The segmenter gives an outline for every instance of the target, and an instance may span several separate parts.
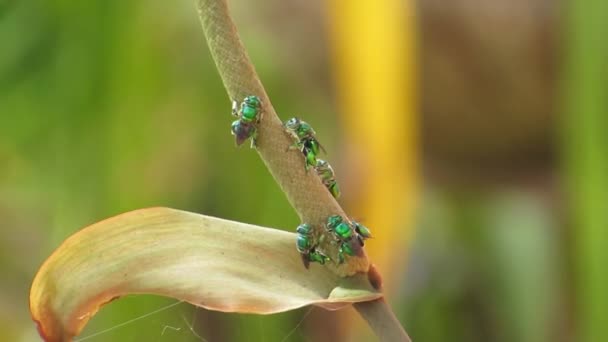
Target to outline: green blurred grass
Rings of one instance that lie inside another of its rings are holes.
[[[562,110],[561,135],[568,200],[571,209],[575,256],[576,275],[575,287],[578,295],[575,310],[578,324],[577,341],[594,341],[605,340],[608,336],[608,326],[605,321],[608,316],[608,273],[605,268],[608,263],[608,212],[606,205],[608,198],[608,138],[606,134],[608,127],[608,103],[606,99],[606,89],[608,85],[608,48],[602,41],[601,37],[608,33],[607,19],[608,5],[604,2],[572,2],[567,6],[568,12],[565,38],[567,49],[564,58],[564,73],[562,79]]]
[[[0,14],[0,38],[3,42],[0,65],[0,158],[6,166],[0,169],[0,214],[7,229],[3,229],[0,264],[10,276],[2,285],[0,320],[0,340],[13,340],[25,333],[25,340],[36,337],[26,306],[29,286],[38,266],[62,240],[81,227],[131,209],[162,205],[278,228],[291,229],[297,225],[297,217],[255,153],[247,148],[236,149],[230,132],[230,104],[207,50],[192,2],[178,2],[172,5],[141,1],[52,2],[32,1],[7,4]],[[244,338],[239,331],[259,332],[260,339],[280,340],[302,315],[300,311],[265,317],[239,316],[197,310],[200,336],[225,336],[231,340]],[[180,316],[192,320],[194,309],[183,304],[176,308],[133,323],[102,336],[96,340],[195,340]],[[140,295],[108,305],[89,325],[82,336],[88,335],[152,311],[166,304],[168,300]],[[297,98],[298,87],[278,85],[270,90],[287,105]],[[327,111],[326,104],[309,100],[307,105],[313,116]],[[272,77],[273,63],[267,63],[261,72]],[[168,330],[160,337],[164,325],[183,328],[179,332]],[[255,53],[253,59],[266,60],[265,51]]]

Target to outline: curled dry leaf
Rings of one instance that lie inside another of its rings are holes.
[[[89,226],[69,237],[44,263],[34,279],[30,294],[30,310],[42,337],[47,341],[68,341],[78,334],[102,305],[118,297],[128,294],[154,294],[172,297],[212,310],[233,312],[267,314],[285,311],[313,304],[335,309],[350,303],[373,300],[383,295],[371,285],[366,273],[342,279],[327,268],[316,264],[306,271],[295,248],[295,234],[201,215],[167,208],[151,208],[129,212]]]

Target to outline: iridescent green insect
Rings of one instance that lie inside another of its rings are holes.
[[[297,232],[296,245],[297,250],[302,254],[308,253],[312,249],[312,244],[311,240],[312,238],[311,234],[312,228],[309,224],[302,224],[297,227],[296,232]]]
[[[323,265],[331,259],[325,255],[321,252],[316,250],[316,247],[313,247],[310,252],[308,256],[309,257],[309,261],[321,263],[319,264]]]
[[[326,161],[321,159],[317,159],[315,167],[315,170],[321,179],[323,183],[328,189],[334,198],[339,198],[340,194],[340,189],[335,179],[335,175],[333,169],[330,164]]]
[[[354,235],[353,231],[348,223],[344,221],[342,217],[338,215],[332,215],[328,217],[326,225],[328,231],[332,233],[335,237],[339,244],[338,261],[340,264],[344,262],[345,258],[345,254],[351,256],[355,255],[351,242]]]
[[[352,220],[352,224],[357,235],[357,238],[361,246],[364,246],[364,240],[365,240],[372,237],[371,231],[365,226],[359,222],[353,221]]]
[[[312,127],[306,122],[295,117],[285,121],[284,125],[288,132],[292,135],[300,142],[306,138],[315,138],[316,133]]]
[[[317,156],[320,151],[320,146],[318,142],[313,138],[305,138],[301,143],[300,147],[301,151],[305,157],[305,169],[308,170],[311,166],[314,167],[317,163]]]
[[[317,157],[321,150],[325,151],[316,138],[314,129],[307,123],[295,117],[288,120],[283,124],[287,132],[295,139],[295,143],[290,147],[299,149],[303,154],[305,158],[305,167],[307,171],[311,167],[315,167],[317,163]]]
[[[330,259],[321,252],[317,250],[317,246],[314,241],[313,233],[313,229],[311,225],[305,223],[299,225],[296,230],[297,234],[296,243],[296,247],[299,253],[301,254],[303,263],[306,268],[308,268],[310,262],[318,262],[323,265]]]
[[[351,256],[355,255],[355,253],[352,248],[349,242],[345,242],[341,244],[339,248],[338,259],[339,264],[340,264],[344,263],[345,259],[345,255],[349,255]]]
[[[239,106],[236,101],[233,101],[232,111],[232,115],[238,117],[239,119],[234,121],[231,126],[231,132],[235,137],[237,146],[239,146],[246,140],[251,137],[252,138],[251,145],[252,148],[256,146],[257,129],[255,125],[261,120],[262,114],[262,104],[260,98],[256,96],[246,96]]]
[[[349,224],[343,220],[342,216],[337,215],[333,215],[328,217],[327,224],[329,231],[334,233],[337,238],[342,241],[348,240],[353,236],[353,232]]]

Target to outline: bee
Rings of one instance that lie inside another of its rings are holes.
[[[321,252],[317,250],[317,246],[314,242],[313,229],[310,224],[303,223],[298,226],[296,230],[297,235],[296,242],[296,248],[301,255],[304,266],[308,268],[310,262],[318,262],[323,265],[330,259]]]
[[[246,96],[239,106],[237,101],[233,101],[232,110],[232,115],[239,118],[232,123],[231,128],[232,133],[235,137],[237,146],[240,146],[243,142],[249,138],[251,138],[251,146],[253,149],[256,145],[257,129],[256,125],[261,120],[262,114],[262,103],[259,97],[255,96]]]

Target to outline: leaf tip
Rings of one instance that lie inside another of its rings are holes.
[[[38,333],[42,339],[47,342],[58,342],[71,341],[71,337],[66,335],[64,330],[62,329],[62,325],[55,321],[56,315],[49,311],[48,307],[46,310],[41,310],[45,312],[36,311],[31,309],[32,315],[32,319],[36,325]],[[50,323],[51,320],[55,323]]]

